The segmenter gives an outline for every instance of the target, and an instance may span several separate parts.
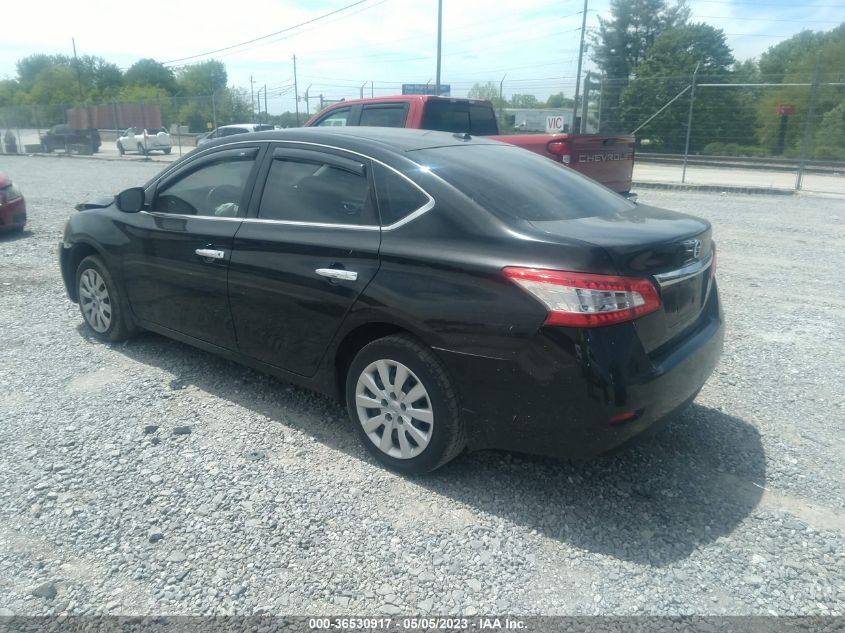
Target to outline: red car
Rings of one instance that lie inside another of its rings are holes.
[[[0,232],[17,231],[22,231],[27,220],[25,199],[20,191],[6,174],[0,172]]]

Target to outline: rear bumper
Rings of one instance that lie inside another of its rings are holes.
[[[696,328],[659,357],[649,356],[639,341],[633,322],[588,330],[564,328],[542,328],[516,360],[502,360],[438,350],[457,383],[465,419],[469,426],[470,449],[496,448],[568,458],[589,458],[623,445],[668,417],[692,401],[717,364],[722,352],[724,329],[718,294],[714,290]],[[611,417],[633,412],[635,417],[625,422],[611,423]]]
[[[22,197],[0,206],[0,231],[5,231],[19,229],[25,226],[27,219],[27,215],[25,199]]]

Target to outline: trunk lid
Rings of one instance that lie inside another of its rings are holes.
[[[710,224],[705,220],[691,216],[644,205],[638,205],[630,210],[607,215],[558,220],[528,221],[530,225],[547,236],[557,236],[577,239],[605,249],[620,275],[650,278],[654,282],[661,300],[661,310],[638,319],[636,323],[641,340],[649,353],[693,330],[699,320],[711,288],[710,266],[713,253]]]

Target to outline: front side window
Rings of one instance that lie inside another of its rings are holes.
[[[188,215],[220,217],[242,217],[241,202],[245,187],[254,163],[252,157],[234,156],[207,163],[164,187],[157,194],[151,210],[158,212]]]
[[[369,186],[366,176],[331,164],[284,158],[277,158],[273,162],[267,178],[259,209],[259,218],[273,220],[350,225],[367,225],[375,223],[369,197]]]
[[[338,126],[346,126],[348,123],[348,119],[352,108],[342,108],[333,112],[326,117],[320,120],[316,125],[319,126],[333,127]]]

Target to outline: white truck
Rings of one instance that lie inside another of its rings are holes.
[[[146,155],[151,151],[161,150],[165,154],[170,154],[172,150],[172,143],[170,135],[165,128],[139,128],[129,127],[117,140],[117,149],[120,155],[124,155],[128,151],[135,151],[142,155]]]

